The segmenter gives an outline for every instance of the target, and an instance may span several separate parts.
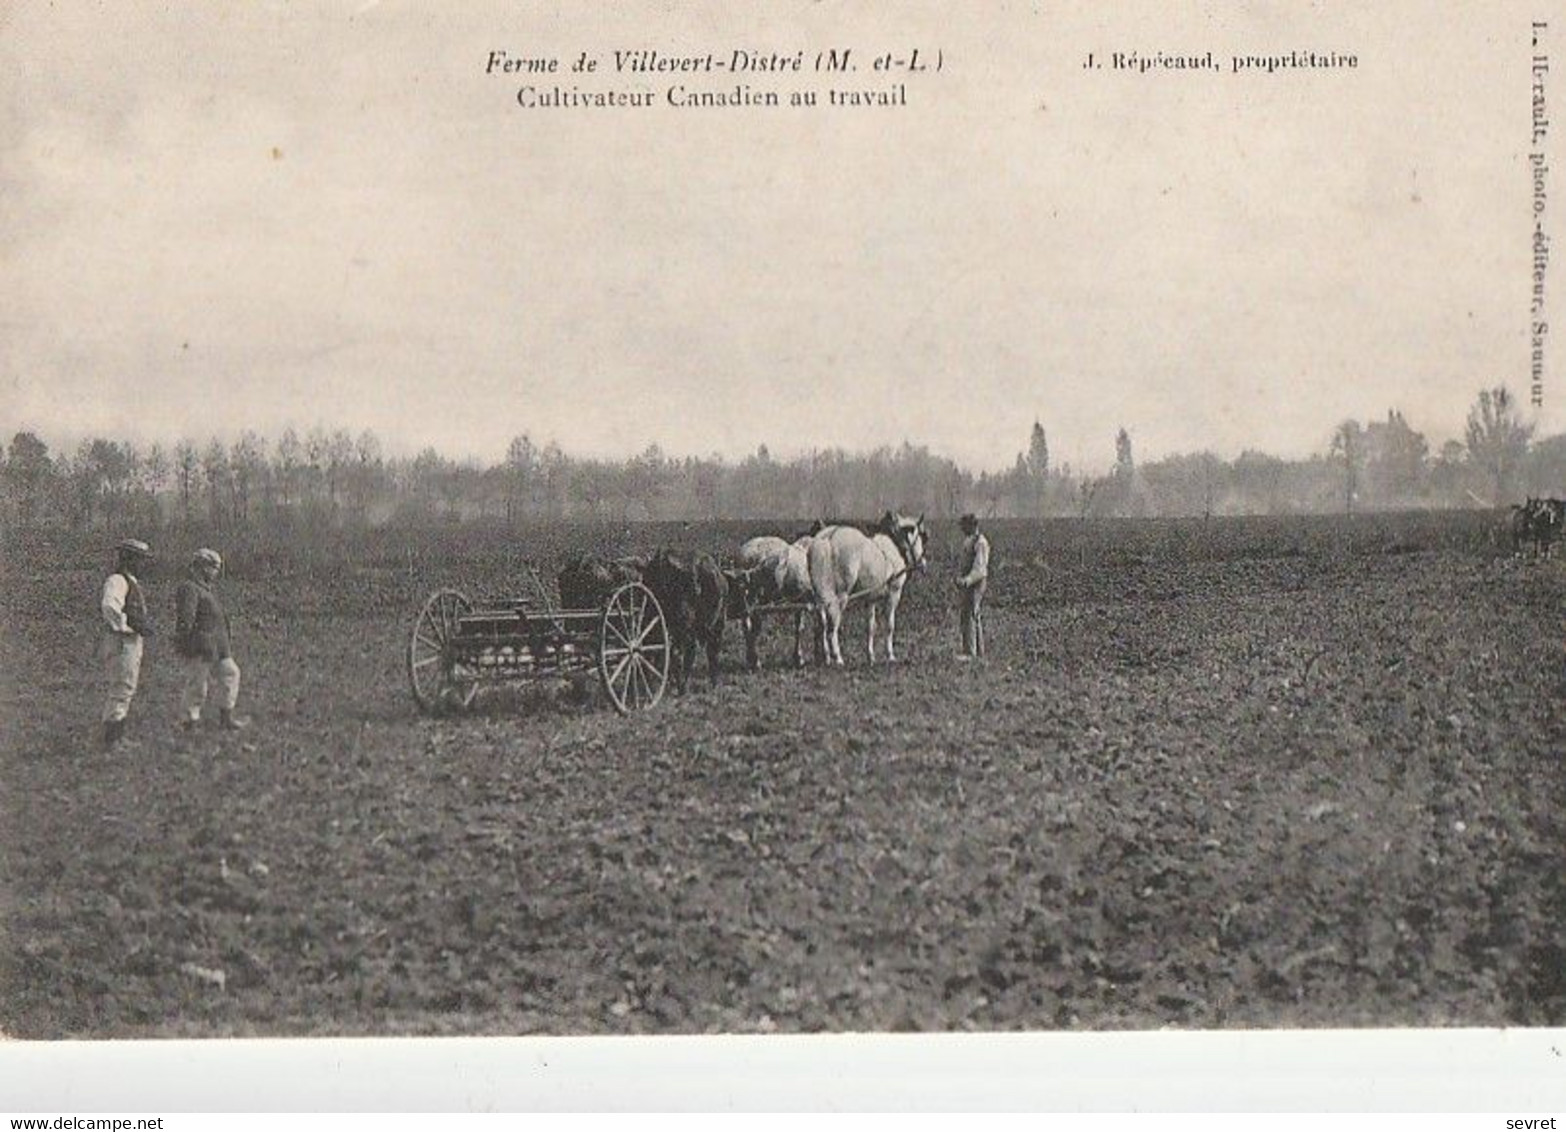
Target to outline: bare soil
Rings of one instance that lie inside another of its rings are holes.
[[[106,755],[95,746],[99,675],[91,657],[98,550],[45,539],[15,539],[5,559],[0,812],[0,1030],[21,1038],[335,1034],[736,1032],[1566,1023],[1566,564],[1496,555],[1476,518],[997,525],[986,662],[955,661],[954,532],[942,531],[931,571],[913,581],[898,624],[899,665],[865,662],[862,616],[851,621],[848,669],[793,671],[785,626],[772,630],[763,672],[741,673],[739,632],[731,633],[726,679],[623,719],[592,686],[495,691],[459,717],[416,714],[403,665],[413,612],[435,584],[513,591],[523,554],[551,565],[572,549],[630,550],[676,539],[720,549],[768,524],[493,535],[458,530],[232,546],[229,592],[251,729],[237,736],[176,728],[177,679],[166,638],[152,640],[127,745]],[[173,577],[149,580],[154,611],[172,620]],[[180,561],[190,540],[169,534],[166,555]]]

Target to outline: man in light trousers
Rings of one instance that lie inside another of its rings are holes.
[[[219,725],[223,730],[238,731],[246,725],[234,716],[240,682],[240,671],[231,654],[229,620],[215,588],[222,566],[221,556],[214,550],[203,548],[194,553],[188,576],[180,585],[176,599],[177,625],[175,646],[181,660],[184,678],[181,699],[182,726],[188,730],[198,726],[211,681],[216,679],[219,695]]]
[[[987,584],[990,549],[988,540],[980,530],[976,516],[970,513],[962,516],[960,523],[964,538],[960,568],[962,572],[956,581],[961,597],[960,617],[962,641],[961,657],[965,659],[985,656],[985,650],[982,604]]]
[[[145,639],[151,632],[146,599],[137,576],[154,557],[146,541],[127,538],[117,545],[115,567],[104,583],[100,599],[100,620],[102,631],[99,646],[99,657],[104,666],[107,690],[101,714],[103,747],[112,748],[122,739],[130,706],[137,690]]]

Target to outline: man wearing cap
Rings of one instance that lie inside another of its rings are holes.
[[[977,517],[970,513],[962,516],[960,524],[964,537],[961,562],[961,572],[956,581],[961,597],[960,617],[962,641],[961,657],[968,658],[985,656],[985,646],[982,615],[982,603],[987,581],[990,547],[987,538],[979,529]]]
[[[215,584],[222,567],[222,559],[216,551],[202,547],[193,555],[188,576],[180,585],[176,598],[176,651],[181,658],[184,674],[181,702],[182,726],[192,730],[199,722],[211,679],[216,678],[220,693],[219,726],[225,730],[240,730],[245,724],[233,716],[239,689],[240,671],[230,652],[229,620],[216,592]]]
[[[146,600],[137,575],[153,557],[149,544],[137,539],[126,539],[117,544],[115,567],[102,588],[100,603],[102,631],[99,653],[104,666],[108,688],[102,712],[102,741],[105,748],[112,748],[123,736],[130,705],[137,690],[145,637],[151,634]]]

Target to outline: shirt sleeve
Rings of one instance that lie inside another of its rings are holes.
[[[101,614],[108,628],[113,632],[122,634],[129,631],[124,606],[129,587],[124,577],[116,572],[107,579],[104,586],[101,601]]]
[[[957,579],[958,586],[977,586],[983,579],[983,572],[987,563],[990,559],[990,552],[983,539],[983,535],[974,535],[963,548],[963,558],[968,564],[968,573]]]
[[[176,641],[184,641],[189,638],[195,628],[196,596],[194,588],[187,583],[182,583],[176,594]]]
[[[967,587],[976,585],[987,578],[989,547],[987,539],[981,535],[974,538],[971,567],[961,580],[961,584]]]

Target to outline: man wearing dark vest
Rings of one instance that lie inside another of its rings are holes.
[[[125,539],[117,545],[115,569],[104,582],[100,602],[101,636],[99,652],[106,676],[107,692],[102,713],[102,742],[107,749],[115,746],[123,736],[130,705],[137,690],[145,637],[151,633],[146,600],[137,575],[153,558],[149,545],[138,539]]]
[[[963,658],[982,657],[986,654],[982,614],[982,603],[987,584],[990,550],[988,539],[979,529],[978,521],[975,515],[967,514],[961,517],[960,523],[964,538],[960,567],[961,572],[956,582],[961,599],[960,616]]]
[[[195,551],[187,578],[181,583],[176,596],[177,626],[175,644],[184,672],[181,706],[182,724],[188,730],[198,725],[211,681],[215,677],[219,690],[219,726],[225,730],[239,730],[246,726],[233,715],[239,690],[240,670],[231,655],[229,620],[216,591],[216,581],[222,568],[222,559],[216,551],[205,548]]]

